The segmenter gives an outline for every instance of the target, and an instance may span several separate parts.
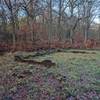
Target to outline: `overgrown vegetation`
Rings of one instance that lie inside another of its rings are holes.
[[[17,50],[31,51],[39,49],[58,48],[99,48],[100,46],[100,22],[99,24],[100,1],[98,0],[0,0],[0,48],[2,44],[3,49],[7,48],[7,50],[13,50],[19,51]],[[96,21],[94,20],[98,20],[98,22]]]
[[[100,0],[0,0],[0,100],[100,100],[100,51],[99,53],[100,47]]]
[[[63,52],[61,52],[51,53],[51,54],[34,57],[30,56],[26,59],[38,61],[50,60],[56,63],[57,64],[53,66],[48,68],[48,67],[38,64],[33,64],[18,62],[14,61],[14,55],[16,54],[10,54],[8,53],[1,57],[0,58],[0,99],[3,100],[50,100],[75,100],[99,100],[100,98],[100,60],[99,62],[100,56],[100,52],[98,51],[86,51],[81,50],[77,51],[78,53],[75,52],[75,50],[67,50]],[[23,53],[23,56],[27,55],[29,54],[27,53]],[[34,53],[29,53],[30,55]],[[81,53],[84,52],[86,53]]]

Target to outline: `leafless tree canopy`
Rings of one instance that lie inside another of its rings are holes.
[[[64,41],[64,42],[68,41],[71,43],[69,44],[74,44],[76,41],[81,43],[82,41],[86,43],[89,39],[95,40],[98,41],[100,40],[100,5],[100,1],[98,0],[0,0],[0,41],[4,40],[2,38],[2,37],[6,37],[5,41],[2,42],[12,43],[14,49],[16,45],[18,42],[20,46],[21,43],[26,44],[30,42],[31,42],[33,47],[37,41],[38,44],[38,41],[48,41],[48,43],[51,43],[55,41]]]

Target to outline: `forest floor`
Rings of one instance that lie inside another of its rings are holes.
[[[33,59],[37,61],[50,60],[56,64],[55,66],[52,66],[49,68],[45,66],[41,65],[37,65],[25,63],[18,62],[14,61],[14,55],[16,54],[8,53],[4,54],[6,55],[0,56],[0,100],[100,100],[100,51],[89,51],[85,50],[83,51],[81,50],[77,52],[77,50],[69,50],[66,52],[57,52],[46,55],[39,56],[35,57],[30,57],[27,59]],[[29,54],[27,53],[22,53],[27,55]]]

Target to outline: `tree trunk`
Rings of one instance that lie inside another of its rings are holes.
[[[15,49],[16,43],[15,45],[16,41],[16,31],[15,27],[16,29],[15,25],[13,13],[11,11],[11,19],[13,31],[12,36],[13,46],[13,50],[15,50]]]
[[[62,8],[62,0],[59,0],[59,11],[58,24],[58,37],[60,41],[61,39],[61,16],[62,10],[61,12]]]

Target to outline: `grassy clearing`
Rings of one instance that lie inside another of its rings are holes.
[[[100,52],[98,51],[94,51],[97,54],[92,54],[93,51],[86,51],[87,52],[90,54],[82,54],[80,53],[76,54],[78,53],[64,52],[56,53],[48,55],[42,56],[43,57],[38,57],[34,60],[38,60],[41,61],[46,59],[51,60],[55,62],[56,62],[57,65],[58,66],[54,67],[51,68],[47,70],[56,74],[58,73],[59,74],[66,76],[69,81],[72,80],[73,80],[73,84],[72,83],[71,89],[72,87],[75,88],[80,88],[80,90],[85,89],[94,89],[100,91]],[[74,86],[72,85],[74,84]]]
[[[47,60],[51,60],[56,63],[56,66],[52,66],[51,68],[47,68],[40,65],[35,65],[24,63],[15,62],[14,59],[14,55],[12,54],[4,54],[6,55],[0,57],[0,100],[100,100],[100,52],[98,51],[85,51],[87,50],[84,51],[89,53],[72,53],[73,50],[66,50],[63,52],[58,52],[42,56],[38,56],[34,58],[35,60],[40,61]],[[28,53],[23,53],[24,56],[28,56]],[[33,57],[29,57],[29,59],[33,59]],[[33,54],[34,53],[29,53],[29,55]],[[82,49],[81,52],[83,52]],[[23,96],[24,94],[24,98]]]

